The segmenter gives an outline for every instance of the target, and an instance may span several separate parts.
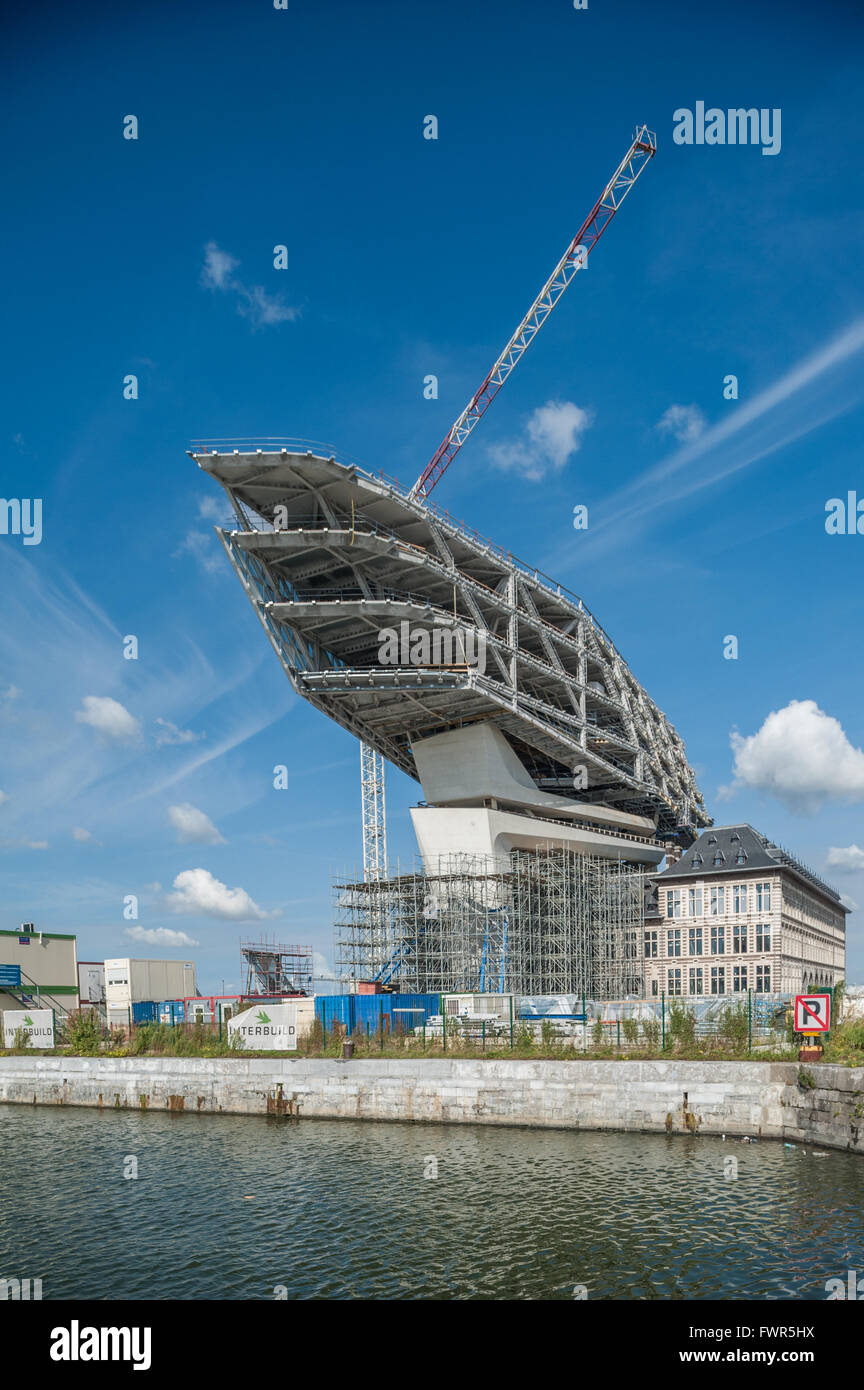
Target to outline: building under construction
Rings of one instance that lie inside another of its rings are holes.
[[[644,884],[642,868],[547,845],[543,850],[516,850],[502,858],[465,855],[442,857],[436,867],[375,881],[342,879],[334,884],[337,970],[349,990],[360,981],[372,981],[405,993],[513,993],[519,995],[583,994],[592,998],[619,998],[643,993],[639,950]]]
[[[579,595],[434,506],[429,496],[654,157],[656,137],[640,125],[620,163],[493,366],[410,490],[332,453],[289,440],[200,441],[191,454],[200,469],[223,488],[231,515],[216,533],[295,693],[361,740],[364,873],[345,877],[337,888],[337,960],[346,983],[370,979],[411,992],[583,993],[606,998],[639,993],[643,875],[660,865],[668,840],[685,849],[710,821],[682,740]],[[423,870],[391,877],[386,860],[384,760],[418,781],[423,797],[411,810]]]

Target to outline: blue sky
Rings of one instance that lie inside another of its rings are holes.
[[[300,436],[411,483],[494,360],[644,121],[658,133],[658,155],[434,495],[436,502],[579,592],[680,733],[716,821],[750,820],[864,906],[863,535],[826,535],[825,502],[864,489],[864,291],[861,286],[862,182],[855,156],[863,20],[854,4],[730,3],[700,15],[666,3],[443,3],[237,3],[45,6],[10,22],[1,96],[7,138],[6,309],[1,496],[43,499],[42,544],[0,534],[0,926],[77,932],[82,960],[117,954],[193,954],[204,988],[239,985],[239,937],[266,933],[331,954],[330,875],[361,858],[357,743],[293,695],[212,532],[219,494],[184,453],[195,437]],[[782,111],[782,147],[675,144],[673,112],[697,104]],[[412,859],[414,782],[391,770],[387,783],[391,858]],[[862,911],[850,917],[849,979],[864,980]],[[573,531],[574,505],[589,507],[588,531]],[[274,764],[289,766],[289,788],[273,789]],[[423,399],[423,378],[439,377],[439,399]],[[422,138],[426,115],[438,116],[438,140]],[[739,378],[738,400],[723,400],[726,375]],[[723,659],[725,636],[739,638],[738,660]],[[138,140],[123,139],[125,116],[138,117]],[[125,636],[138,637],[138,660],[123,659]],[[275,270],[273,246],[286,245],[288,268]],[[138,377],[138,399],[123,399],[127,375]],[[138,898],[138,920],[122,917],[127,896]],[[196,946],[158,937],[182,931]]]

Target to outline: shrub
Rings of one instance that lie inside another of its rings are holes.
[[[626,1018],[622,1020],[622,1031],[626,1042],[630,1045],[634,1045],[638,1042],[639,1034],[639,1021],[635,1018]]]
[[[655,1049],[659,1047],[661,1036],[661,1025],[659,1020],[653,1019],[647,1019],[642,1021],[642,1032],[644,1040],[650,1048]]]
[[[724,1045],[735,1051],[741,1051],[745,1049],[748,1041],[748,1022],[747,1007],[742,1001],[735,1005],[726,1009],[722,1016],[719,1031],[719,1035]]]
[[[99,1053],[102,1043],[106,1036],[106,1030],[95,1010],[91,1009],[83,1010],[79,1009],[69,1013],[65,1020],[64,1027],[65,1038],[72,1055],[95,1055]]]
[[[668,1039],[679,1050],[695,1047],[695,1016],[692,1010],[681,1000],[674,998],[669,1003],[669,1023],[667,1031]]]

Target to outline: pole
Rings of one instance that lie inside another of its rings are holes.
[[[513,996],[511,992],[510,999],[510,1047],[512,1052],[514,1045],[514,1027],[513,1004]]]
[[[665,1027],[665,991],[661,990],[661,1050],[665,1050],[665,1038],[666,1034]]]
[[[752,1049],[752,990],[748,987],[748,1055]]]

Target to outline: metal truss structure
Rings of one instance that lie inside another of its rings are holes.
[[[578,271],[587,267],[587,257],[646,166],[656,152],[656,136],[643,125],[637,129],[629,149],[591,211],[478,390],[455,422],[411,491],[410,497],[428,496],[493,400]]]
[[[241,952],[245,982],[244,995],[262,995],[267,996],[302,993],[310,994],[314,992],[313,955],[312,946],[289,945],[271,941],[241,941]]]
[[[347,988],[362,980],[375,980],[407,993],[512,993],[531,996],[576,994],[591,998],[622,998],[642,995],[643,981],[640,949],[644,876],[642,869],[549,846],[543,851],[516,851],[504,861],[475,855],[442,857],[435,871],[421,870],[372,883],[344,877],[334,884],[337,971]]]
[[[501,731],[541,791],[656,819],[659,836],[676,835],[688,845],[697,829],[711,823],[678,734],[633,675],[609,637],[578,596],[439,511],[431,502],[406,495],[397,485],[345,462],[288,449],[195,452],[197,465],[222,485],[231,503],[234,521],[216,531],[295,691],[409,775],[418,777],[411,749],[418,740],[478,721],[489,721]],[[393,664],[382,659],[380,631],[401,632],[403,627],[440,637],[442,631],[470,633],[485,654],[485,670],[458,657],[449,664],[418,664],[408,657]]]
[[[360,750],[361,764],[361,788],[363,835],[363,863],[364,881],[376,880],[387,876],[386,814],[384,761],[380,753],[365,742],[361,742]]]

